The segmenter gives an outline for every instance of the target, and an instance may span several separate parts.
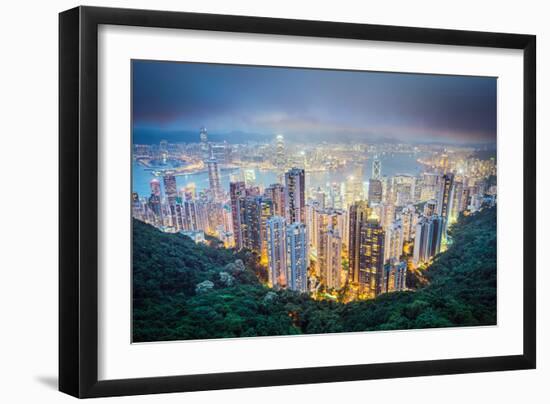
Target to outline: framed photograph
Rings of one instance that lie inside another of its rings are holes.
[[[59,390],[79,398],[463,373],[535,368],[535,248],[535,36],[527,35],[173,12],[80,7],[60,13],[59,91],[60,101],[60,258]]]

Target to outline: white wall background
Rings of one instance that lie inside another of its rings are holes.
[[[2,180],[0,199],[0,401],[8,403],[32,402],[51,403],[69,402],[71,398],[56,391],[57,379],[57,43],[57,13],[80,3],[63,0],[55,3],[32,1],[21,2],[11,1],[3,4],[0,28],[0,165]],[[108,399],[115,402],[142,403],[173,403],[185,400],[189,403],[237,402],[246,403],[272,403],[306,401],[333,402],[405,402],[409,403],[520,402],[543,402],[548,396],[546,385],[550,377],[550,323],[547,312],[550,298],[543,286],[550,282],[550,276],[542,264],[542,250],[550,241],[548,233],[540,231],[550,225],[543,202],[550,198],[549,188],[544,186],[544,178],[550,171],[544,152],[550,147],[549,132],[550,120],[545,113],[550,107],[550,28],[545,2],[526,0],[515,2],[465,0],[458,2],[390,0],[373,2],[344,0],[333,2],[282,0],[267,2],[248,0],[217,1],[207,0],[112,1],[89,1],[87,5],[142,8],[311,19],[442,28],[528,33],[538,35],[538,203],[539,268],[538,275],[538,370],[313,385],[162,395]]]

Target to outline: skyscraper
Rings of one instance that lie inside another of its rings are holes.
[[[307,292],[308,288],[307,281],[307,271],[309,262],[308,247],[307,233],[305,224],[297,222],[289,225],[286,230],[286,252],[287,274],[287,286],[292,290],[303,292]]]
[[[399,261],[392,261],[384,266],[384,278],[382,288],[383,293],[406,290],[406,284],[407,266],[405,262]]]
[[[375,180],[380,180],[381,178],[381,162],[378,158],[378,156],[375,156],[372,167],[372,176],[371,178]]]
[[[446,220],[448,220],[452,207],[453,195],[453,189],[454,175],[450,173],[451,174],[446,174],[441,177],[440,185],[438,195],[438,215],[443,217]]]
[[[271,185],[265,189],[265,195],[272,200],[273,204],[273,209],[274,215],[285,217],[285,187],[281,184],[276,183]]]
[[[381,291],[382,287],[381,283],[383,278],[384,260],[385,232],[377,219],[369,219],[365,222],[362,222],[360,226],[359,268],[358,281],[364,292],[368,297],[373,298],[377,296]]]
[[[370,179],[369,181],[368,196],[368,201],[370,205],[375,204],[381,203],[382,201],[382,196],[383,192],[382,183],[379,179]]]
[[[403,240],[405,244],[410,241],[414,238],[415,228],[417,221],[416,209],[415,209],[414,205],[408,205],[402,209],[399,215],[402,224],[403,230]]]
[[[326,287],[330,289],[335,289],[337,290],[341,288],[342,253],[342,239],[337,229],[330,229],[321,235],[321,241],[324,245],[323,249],[324,255],[323,259],[324,263],[321,272],[321,278]]]
[[[239,250],[243,248],[243,231],[241,217],[242,219],[241,208],[241,200],[245,194],[245,184],[242,180],[238,182],[230,182],[229,186],[230,192],[231,211],[231,215],[233,223],[233,229],[236,249]]]
[[[212,193],[214,200],[218,201],[223,199],[223,191],[221,187],[220,178],[220,172],[217,160],[215,158],[211,158],[206,161],[208,169],[209,183],[210,189]]]
[[[435,214],[437,214],[437,200],[433,199],[426,201],[425,205],[424,206],[423,213],[425,217],[429,217]]]
[[[160,182],[157,178],[153,178],[150,182],[151,194],[157,196],[161,197],[161,189]]]
[[[169,205],[173,205],[176,203],[177,193],[176,177],[171,173],[166,173],[163,177],[164,186],[166,198],[167,198],[167,202]]]
[[[208,136],[207,131],[205,127],[201,127],[200,132],[200,144],[201,152],[203,160],[207,160],[210,157],[210,153],[208,141]]]
[[[285,173],[285,191],[286,215],[287,223],[290,224],[297,222],[305,223],[305,169],[293,168]]]
[[[428,218],[423,218],[418,222],[415,233],[415,241],[413,253],[413,264],[416,266],[426,263],[440,252],[443,232],[445,220],[441,216],[433,215]]]
[[[353,282],[358,283],[359,281],[359,263],[360,241],[361,227],[362,223],[366,222],[371,214],[371,210],[366,201],[359,201],[352,205],[349,210],[349,234],[348,243],[349,241],[348,252],[349,266],[352,276]]]
[[[287,258],[286,225],[286,221],[284,217],[278,216],[274,216],[266,221],[267,231],[268,272],[269,282],[270,286],[275,287],[286,286]]]
[[[386,230],[386,236],[384,253],[384,262],[394,261],[399,260],[403,252],[403,243],[404,241],[403,228],[401,220],[395,220],[390,227]]]
[[[275,158],[276,166],[280,169],[284,169],[285,163],[285,152],[284,139],[283,135],[277,135],[276,138],[276,154]]]

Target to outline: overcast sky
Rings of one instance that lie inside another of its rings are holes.
[[[265,135],[283,134],[288,141],[340,139],[368,141],[387,139],[409,142],[476,143],[494,143],[496,139],[496,78],[304,69],[145,61],[133,61],[133,130],[145,130],[152,137],[162,137],[163,132],[186,131],[198,132],[200,126],[206,126],[209,132],[221,134],[237,131]]]

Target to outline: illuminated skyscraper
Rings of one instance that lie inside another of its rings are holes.
[[[281,184],[272,184],[265,189],[265,195],[272,200],[273,204],[273,209],[274,215],[285,217],[285,187]]]
[[[241,217],[243,241],[243,247],[257,253],[264,262],[267,258],[267,247],[266,243],[267,237],[267,232],[266,225],[267,221],[272,215],[272,205],[271,200],[261,196],[247,196],[240,199],[240,205],[242,217]]]
[[[151,194],[157,196],[161,197],[161,189],[160,182],[158,179],[154,178],[150,181]]]
[[[385,232],[377,219],[369,219],[365,222],[361,222],[360,229],[359,265],[358,282],[363,289],[364,293],[370,298],[376,297],[382,290],[384,262]]]
[[[285,173],[285,191],[286,215],[287,223],[290,224],[297,222],[305,223],[305,173],[304,169],[294,168]]]
[[[372,179],[376,180],[380,180],[381,178],[381,162],[378,158],[377,156],[376,156],[373,161],[372,170]]]
[[[464,189],[462,181],[455,181],[454,183],[453,198],[452,205],[449,217],[449,222],[452,223],[456,222],[461,212],[464,210],[462,206],[463,202],[463,191]]]
[[[233,229],[236,249],[239,250],[244,247],[243,240],[243,227],[241,209],[241,201],[245,194],[245,183],[241,181],[239,182],[231,182],[229,185],[230,191],[231,213],[233,224]]]
[[[441,216],[433,215],[428,218],[422,218],[417,225],[415,235],[415,241],[413,255],[413,265],[418,266],[427,262],[440,252],[443,232],[445,220]]]
[[[277,135],[276,138],[276,165],[279,169],[283,169],[285,165],[285,152],[284,137],[281,135]]]
[[[374,204],[378,204],[382,202],[383,189],[382,188],[382,182],[378,179],[370,179],[369,181],[368,196],[368,201],[370,205]]]
[[[440,176],[435,173],[422,173],[422,188],[420,198],[420,200],[424,201],[437,198],[438,191],[440,182]]]
[[[423,214],[425,217],[429,217],[435,214],[437,214],[437,201],[434,199],[433,199],[426,201],[426,202],[424,206]]]
[[[261,253],[262,242],[261,235],[261,197],[253,196],[248,196],[241,199],[241,212],[243,215],[241,219],[243,227],[243,247],[259,254]]]
[[[206,161],[208,168],[209,183],[210,189],[214,198],[214,200],[218,201],[223,199],[223,191],[221,187],[220,178],[220,172],[217,160],[215,158],[211,158]]]
[[[386,231],[386,235],[384,253],[384,262],[399,260],[403,252],[403,228],[401,220],[395,220],[392,224]]]
[[[244,181],[247,187],[252,187],[256,185],[256,177],[255,170],[253,169],[243,169],[243,173]]]
[[[268,272],[269,284],[273,287],[284,287],[287,283],[286,277],[287,265],[287,253],[286,230],[286,221],[284,217],[278,216],[274,216],[266,221],[267,231]]]
[[[342,193],[342,189],[341,184],[337,183],[332,183],[331,185],[330,183],[329,194],[329,206],[336,209],[343,209],[344,205],[344,203]]]
[[[414,237],[416,224],[417,224],[417,219],[416,210],[414,205],[409,205],[403,208],[399,216],[402,224],[403,230],[403,241],[406,243],[411,241]]]
[[[143,213],[142,204],[139,198],[139,196],[137,192],[132,192],[132,217],[142,220],[143,220]]]
[[[360,245],[361,227],[363,223],[367,221],[371,213],[371,210],[366,201],[359,201],[352,205],[349,210],[349,236],[348,243],[349,241],[348,252],[349,266],[352,276],[353,282],[358,283],[359,281],[359,273]]]
[[[322,251],[323,253],[321,258],[323,262],[321,269],[321,279],[327,288],[337,290],[341,288],[342,253],[342,239],[337,229],[330,229],[327,231],[322,233],[320,241],[323,245]]]
[[[173,174],[169,173],[166,173],[163,177],[163,178],[165,193],[167,199],[167,203],[170,205],[175,205],[177,196],[177,191],[176,178]]]
[[[382,288],[383,293],[391,292],[400,291],[406,290],[406,284],[407,266],[405,262],[397,261],[393,261],[385,265],[384,270],[384,278]]]
[[[453,190],[454,174],[446,174],[442,176],[439,189],[438,198],[438,215],[443,217],[446,220],[448,220],[452,207],[453,195]]]
[[[286,233],[286,253],[287,275],[287,286],[292,290],[303,292],[307,292],[308,288],[307,281],[307,271],[309,262],[308,247],[307,233],[305,224],[297,222],[287,226]]]
[[[208,136],[207,131],[205,127],[201,127],[200,132],[200,142],[201,152],[203,160],[207,160],[210,156],[209,144],[208,143]]]
[[[260,235],[261,239],[260,254],[260,261],[263,265],[267,263],[267,220],[273,216],[273,205],[272,200],[264,196],[265,197],[260,197]]]

